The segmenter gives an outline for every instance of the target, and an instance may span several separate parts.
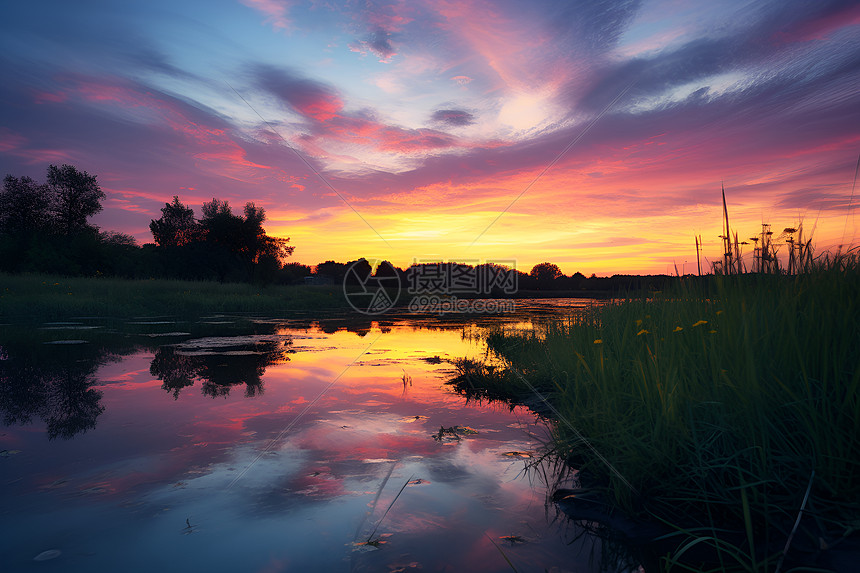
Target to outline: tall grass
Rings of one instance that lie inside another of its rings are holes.
[[[531,331],[494,331],[486,336],[489,348],[514,376],[494,370],[482,380],[480,367],[461,363],[461,374],[475,386],[503,381],[505,393],[527,392],[525,383],[513,388],[519,375],[548,399],[561,419],[555,426],[555,447],[618,507],[630,514],[664,522],[673,529],[676,550],[662,561],[666,569],[772,571],[784,552],[803,503],[805,510],[788,552],[787,565],[804,551],[833,546],[859,526],[860,514],[860,264],[857,255],[822,258],[797,276],[749,275],[715,277],[649,298],[629,300],[562,321],[548,323]]]
[[[290,310],[317,310],[348,307],[340,287],[296,286],[260,286],[256,285],[172,280],[135,280],[112,278],[73,278],[49,275],[18,275],[0,274],[0,321],[41,320],[53,320],[77,316],[121,317],[144,315],[191,315],[215,312],[261,312],[274,313]]]

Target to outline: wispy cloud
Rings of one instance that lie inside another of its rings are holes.
[[[252,199],[284,219],[277,228],[294,239],[297,259],[308,263],[367,255],[377,241],[312,174],[318,170],[386,236],[397,237],[396,263],[405,264],[430,244],[417,238],[433,233],[432,251],[454,257],[627,86],[634,85],[511,209],[483,240],[479,255],[534,261],[555,257],[568,273],[587,263],[583,271],[661,271],[670,257],[683,256],[691,234],[718,235],[716,188],[724,180],[740,226],[807,216],[820,219],[816,234],[823,243],[840,239],[846,216],[860,123],[860,8],[850,0],[759,2],[735,0],[705,5],[684,0],[491,2],[409,1],[296,3],[277,0],[244,0],[203,10],[162,0],[120,2],[99,10],[61,2],[42,12],[29,3],[10,4],[0,25],[0,115],[0,173],[42,177],[47,163],[71,162],[99,176],[111,198],[98,224],[147,236],[147,223],[175,193],[195,204],[216,195],[238,204]],[[260,110],[264,123],[226,86],[225,79]],[[288,149],[281,137],[302,153],[312,170]]]
[[[288,16],[291,3],[287,0],[239,0],[245,5],[257,10],[265,16],[265,22],[277,30],[286,30],[291,28],[292,23]]]

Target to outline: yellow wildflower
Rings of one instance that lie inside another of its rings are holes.
[[[649,334],[649,331],[645,329],[641,329],[638,333],[637,331],[637,336],[639,336],[645,334]]]
[[[722,314],[723,312],[723,310],[719,310],[715,313],[718,315]]]
[[[709,332],[710,334],[714,334],[717,333],[717,330],[710,330]]]
[[[676,326],[673,331],[674,332],[679,332],[683,330],[683,328],[679,326]]]
[[[640,319],[636,319],[635,322],[637,327],[640,327],[642,323],[642,320]]]
[[[707,324],[709,322],[705,320],[700,320],[698,321],[692,325],[692,327],[696,327]]]
[[[594,344],[601,344],[603,343],[602,339],[595,339],[594,342]]]

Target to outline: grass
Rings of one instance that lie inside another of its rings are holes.
[[[713,277],[668,292],[596,308],[564,321],[549,322],[531,331],[492,331],[487,334],[491,365],[462,361],[454,384],[484,398],[521,397],[537,389],[556,417],[554,448],[581,471],[582,479],[627,514],[666,524],[671,551],[661,559],[665,570],[712,570],[773,571],[778,566],[790,567],[840,543],[860,528],[860,262],[856,255],[822,259],[796,276],[748,275]]]
[[[17,321],[54,320],[78,316],[123,317],[150,315],[197,315],[216,312],[276,313],[294,310],[321,310],[349,308],[340,287],[308,286],[259,286],[255,285],[171,280],[134,280],[111,278],[75,278],[47,275],[20,275],[0,274],[0,322]]]

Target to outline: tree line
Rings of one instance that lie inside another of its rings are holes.
[[[61,166],[49,165],[45,183],[38,183],[29,177],[6,176],[0,196],[0,270],[8,271],[53,272],[72,275],[91,275],[101,268],[108,268],[121,252],[134,245],[134,239],[128,235],[112,232],[102,232],[88,222],[89,218],[102,210],[101,202],[105,197],[94,176],[68,165]]]
[[[611,277],[586,277],[580,272],[565,276],[556,264],[546,262],[536,265],[528,272],[485,264],[474,267],[455,263],[415,263],[404,271],[386,260],[374,269],[364,258],[343,263],[331,260],[312,266],[286,261],[294,250],[288,239],[269,236],[264,229],[265,211],[251,202],[246,203],[240,213],[234,213],[228,202],[214,198],[202,205],[199,217],[176,196],[161,209],[161,216],[149,224],[154,242],[140,245],[129,234],[101,230],[88,220],[103,209],[102,202],[106,197],[95,177],[70,165],[49,165],[45,184],[28,177],[6,176],[0,194],[0,271],[50,273],[72,276],[115,276],[129,278],[163,278],[285,284],[339,284],[358,281],[372,273],[378,277],[399,276],[401,285],[406,288],[415,275],[430,270],[438,274],[467,270],[501,272],[521,291],[584,291],[637,290],[662,287],[671,278],[664,275],[649,276],[615,275]],[[496,288],[475,294],[502,296],[511,292]]]
[[[155,242],[140,245],[128,234],[102,230],[88,221],[103,209],[102,202],[106,197],[95,176],[70,165],[49,165],[45,184],[28,177],[5,176],[0,194],[0,271],[50,273],[72,276],[116,276],[130,278],[171,278],[244,282],[278,282],[286,258],[294,251],[286,239],[268,236],[263,227],[266,212],[251,202],[246,203],[241,214],[235,214],[227,201],[214,198],[202,206],[200,219],[176,197],[161,210],[162,216],[149,224]]]

